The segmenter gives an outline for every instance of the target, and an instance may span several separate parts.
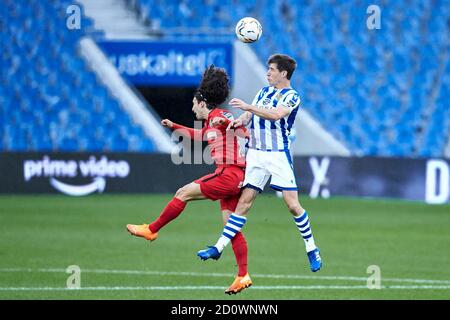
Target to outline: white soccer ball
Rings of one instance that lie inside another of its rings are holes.
[[[250,17],[244,17],[237,23],[235,28],[235,32],[239,40],[245,43],[251,43],[256,41],[261,38],[262,32],[262,27],[258,20],[254,18]]]

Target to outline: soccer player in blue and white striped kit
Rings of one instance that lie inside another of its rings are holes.
[[[246,222],[246,217],[258,193],[262,191],[271,176],[270,186],[277,191],[282,191],[283,198],[293,216],[296,225],[305,243],[307,255],[312,273],[317,271],[323,266],[319,250],[315,244],[307,212],[300,204],[298,198],[298,190],[295,178],[290,151],[289,134],[294,125],[295,118],[299,109],[300,99],[298,92],[290,86],[290,80],[296,67],[296,61],[289,56],[281,54],[274,54],[268,60],[268,68],[267,77],[269,84],[258,92],[251,105],[235,98],[229,104],[244,111],[242,115],[229,124],[228,129],[236,128],[242,125],[248,125],[250,130],[249,148],[246,158],[247,165],[243,187],[244,188],[235,211],[229,218],[221,236],[215,245],[199,251],[197,255],[203,260],[220,258],[222,252],[232,239],[242,228]]]

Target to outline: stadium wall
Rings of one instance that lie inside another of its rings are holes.
[[[0,194],[44,194],[61,193],[77,196],[87,195],[95,193],[173,193],[180,187],[204,175],[213,171],[213,166],[204,163],[196,164],[183,163],[175,165],[171,155],[161,154],[115,153],[0,153],[0,170],[2,174],[2,182],[0,186]],[[294,169],[300,189],[300,193],[314,197],[345,196],[381,198],[391,198],[422,201],[434,204],[448,203],[450,199],[450,159],[420,159],[359,157],[329,157],[313,156],[307,157],[299,156],[294,158]]]

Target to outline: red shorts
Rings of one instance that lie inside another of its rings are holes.
[[[235,211],[241,192],[240,186],[241,188],[244,178],[244,169],[236,166],[231,166],[227,167],[218,167],[215,172],[202,177],[194,181],[196,183],[200,185],[201,192],[209,199],[214,201],[220,200],[221,210],[226,210]]]

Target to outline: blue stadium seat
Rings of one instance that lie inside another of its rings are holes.
[[[69,31],[65,25],[65,9],[73,2],[68,0],[39,2],[28,0],[20,1],[4,0],[0,14],[0,29],[2,36],[2,48],[0,63],[0,143],[0,151],[42,151],[46,150],[61,151],[129,151],[130,140],[134,141],[132,151],[153,152],[157,150],[143,132],[139,131],[130,138],[127,133],[133,131],[135,126],[127,113],[122,110],[115,99],[111,97],[103,85],[97,81],[95,74],[88,68],[79,54],[76,46],[78,41],[93,24],[91,19],[83,17],[83,30]],[[104,131],[100,135],[86,129],[104,127]],[[120,137],[117,141],[108,142],[104,137]],[[125,127],[120,134],[119,126]]]
[[[299,64],[292,83],[301,91],[305,107],[317,120],[356,155],[411,156],[441,157],[449,136],[450,118],[450,67],[448,51],[448,21],[450,17],[450,6],[444,1],[413,0],[409,2],[407,11],[400,0],[382,8],[381,30],[368,30],[366,26],[366,8],[374,2],[366,0],[352,2],[327,0],[251,0],[247,1],[215,0],[140,0],[140,15],[148,18],[153,27],[160,30],[167,39],[218,39],[214,33],[201,31],[210,28],[230,31],[227,39],[233,39],[234,24],[244,16],[255,16],[263,25],[263,37],[252,45],[263,64],[270,54],[282,51],[295,57]],[[0,63],[0,129],[1,149],[6,151],[51,149],[110,150],[151,152],[155,150],[154,142],[146,138],[141,128],[136,127],[77,54],[75,44],[85,31],[70,32],[63,26],[64,8],[71,4],[70,0],[37,2],[29,0],[21,1],[3,0],[4,10],[0,10],[0,30],[5,43],[12,43],[2,49]],[[174,37],[173,28],[183,28],[190,32]],[[30,138],[30,132],[42,132],[43,138]],[[68,127],[77,127],[75,136],[69,136]],[[87,18],[82,24],[92,27],[92,22]]]

